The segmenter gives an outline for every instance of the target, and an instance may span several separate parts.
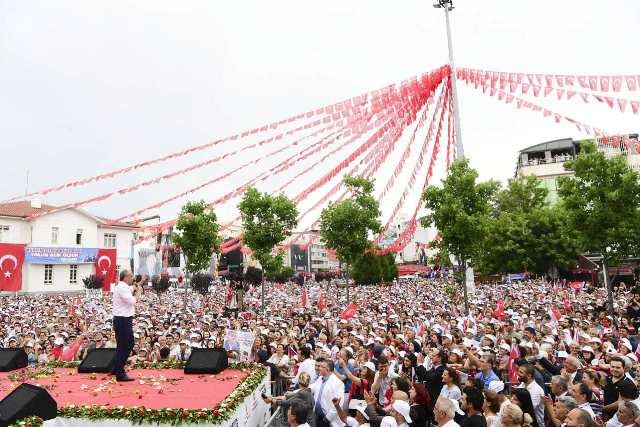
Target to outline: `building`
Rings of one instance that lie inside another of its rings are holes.
[[[564,165],[566,161],[575,159],[580,152],[580,145],[588,140],[574,140],[570,138],[565,138],[533,145],[524,149],[519,152],[515,176],[522,176],[532,175],[538,177],[543,187],[547,188],[548,192],[547,201],[554,205],[558,200],[558,190],[557,181],[558,177],[572,175],[571,171],[565,170]],[[599,149],[608,155],[623,155],[630,166],[635,169],[640,170],[640,154],[637,149],[638,134],[627,135],[631,142],[627,148],[624,144],[614,144],[603,138],[598,138],[597,142]]]
[[[421,219],[419,217],[416,230],[409,243],[405,247],[402,251],[395,254],[395,258],[396,264],[415,263],[422,264],[426,264],[428,258],[434,255],[435,251],[428,248],[428,246],[437,237],[437,231],[434,227],[424,228],[421,223]],[[409,218],[405,215],[400,215],[400,218],[391,225],[388,229],[380,243],[383,248],[393,243],[406,228],[409,222]]]
[[[125,268],[130,269],[132,264],[132,247],[139,226],[129,223],[116,223],[108,226],[110,220],[98,217],[80,209],[68,208],[62,209],[33,200],[0,204],[0,243],[26,244],[27,249],[24,254],[41,252],[55,255],[49,258],[51,263],[42,264],[26,256],[22,268],[22,292],[59,292],[78,291],[83,289],[82,279],[95,273],[96,252],[100,248],[116,248],[116,272]],[[64,256],[55,256],[56,253],[79,253],[92,254],[83,258],[82,262],[74,263]]]
[[[293,244],[289,245],[285,258],[285,265],[290,267],[296,272],[316,272],[335,271],[339,269],[339,262],[331,250],[327,249],[324,243],[319,236],[319,230],[314,230],[304,233],[292,233],[292,238]]]

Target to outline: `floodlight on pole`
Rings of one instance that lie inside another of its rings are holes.
[[[434,8],[440,8],[444,9],[445,14],[448,48],[452,87],[453,107],[455,133],[454,137],[456,146],[457,158],[462,159],[465,157],[463,148],[460,124],[459,106],[458,99],[457,85],[456,70],[454,61],[451,30],[450,27],[449,12],[454,9],[453,0],[438,0],[433,5]]]

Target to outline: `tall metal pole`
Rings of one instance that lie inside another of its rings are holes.
[[[445,13],[448,48],[451,77],[453,104],[453,109],[455,132],[454,136],[457,154],[457,159],[464,159],[464,151],[462,141],[460,122],[459,111],[456,70],[454,61],[452,39],[449,16],[449,12],[453,9],[453,0],[437,0],[433,7],[439,8],[443,8]],[[463,269],[462,275],[462,285],[464,294],[465,316],[469,315],[468,295],[466,275],[466,260],[458,260]]]
[[[453,106],[455,133],[455,139],[457,155],[457,158],[462,159],[465,157],[463,148],[460,124],[457,84],[456,70],[454,61],[451,30],[450,27],[449,13],[453,8],[453,4],[452,0],[440,0],[438,6],[443,8],[445,12],[446,26],[448,46],[449,60],[451,71]]]

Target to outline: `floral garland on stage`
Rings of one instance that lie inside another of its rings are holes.
[[[213,408],[206,408],[193,410],[180,408],[148,409],[142,406],[125,407],[121,406],[113,407],[94,405],[67,405],[58,409],[58,416],[68,418],[84,418],[96,421],[107,419],[125,419],[130,421],[134,424],[158,424],[163,423],[171,425],[189,424],[220,423],[229,419],[243,400],[253,392],[264,379],[267,374],[266,367],[256,364],[238,363],[230,365],[231,369],[240,370],[249,374],[235,390]],[[135,363],[131,368],[136,369],[184,369],[185,362],[179,361]],[[29,417],[13,423],[11,427],[39,427],[44,423],[40,417]],[[51,368],[58,367],[70,368],[79,366],[77,362],[64,363],[60,362],[54,362],[46,366]]]

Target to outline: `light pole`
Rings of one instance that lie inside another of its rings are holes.
[[[454,9],[453,0],[439,0],[432,6],[435,8],[440,8],[444,9],[445,15],[447,36],[449,60],[451,71],[453,106],[455,133],[454,137],[456,145],[457,158],[462,159],[464,158],[464,151],[462,141],[460,123],[458,98],[456,70],[454,62],[452,40],[449,17],[449,12]]]
[[[437,0],[433,5],[434,8],[440,8],[444,9],[445,15],[447,37],[449,58],[451,73],[451,77],[453,104],[453,110],[455,134],[454,137],[458,159],[465,159],[461,133],[457,87],[457,83],[456,70],[454,61],[452,39],[450,26],[449,13],[454,9],[453,0]],[[467,273],[466,260],[460,260],[460,264],[463,269],[461,277],[464,296],[465,315],[469,315],[468,295],[466,275]]]
[[[605,248],[605,253],[603,253],[603,278],[605,287],[607,294],[607,306],[609,315],[613,318],[615,318],[614,314],[613,299],[613,292],[612,285],[609,280],[608,266],[608,262],[610,255],[611,249],[610,245]]]

